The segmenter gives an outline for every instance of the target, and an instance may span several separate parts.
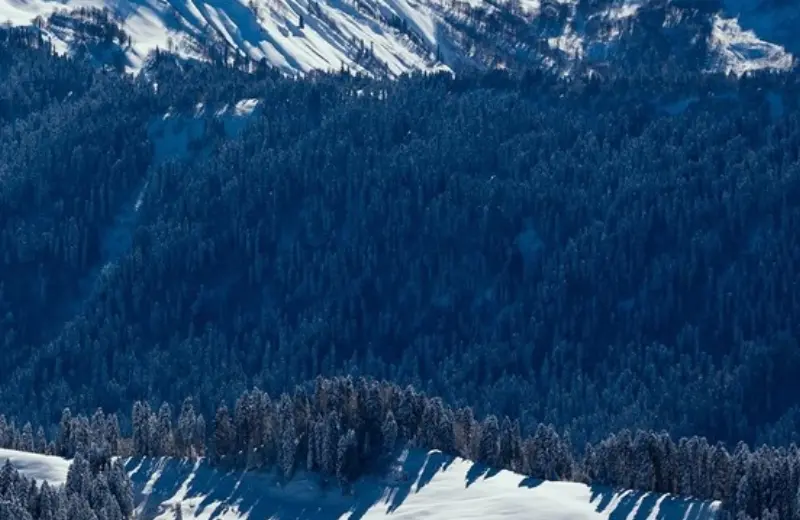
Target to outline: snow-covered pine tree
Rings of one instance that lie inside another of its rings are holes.
[[[149,403],[138,401],[133,404],[132,421],[132,445],[133,455],[138,456],[147,456],[151,450],[150,449],[151,436],[150,431],[150,417],[151,413]]]
[[[213,431],[213,445],[211,453],[211,461],[215,464],[222,462],[231,454],[234,446],[234,434],[228,410],[226,406],[220,405],[217,409],[214,420]]]
[[[340,434],[340,423],[339,416],[335,410],[331,410],[328,415],[325,421],[325,425],[323,434],[321,456],[321,466],[325,474],[333,476],[336,472],[337,453]]]
[[[393,411],[389,410],[383,423],[381,430],[383,442],[383,454],[389,457],[393,453],[397,444],[398,436],[398,426],[394,416]]]
[[[114,454],[119,455],[121,434],[119,422],[116,413],[106,415],[106,437],[111,453]]]
[[[75,455],[68,469],[65,487],[67,494],[72,495],[74,494],[88,497],[90,487],[91,477],[89,462],[79,450]]]
[[[33,428],[30,422],[26,422],[22,429],[20,440],[20,444],[18,448],[22,451],[31,452],[35,452],[34,435]]]
[[[498,443],[499,433],[499,427],[497,417],[493,415],[488,415],[481,425],[479,450],[478,455],[478,461],[491,466],[498,466],[498,453],[499,447]]]
[[[175,456],[175,446],[173,426],[172,424],[173,418],[173,412],[171,406],[165,402],[159,408],[157,415],[156,433],[154,437],[158,445],[155,450],[158,455],[165,456]]]
[[[183,402],[178,419],[177,427],[175,430],[175,435],[176,455],[180,457],[191,457],[193,449],[193,441],[195,437],[197,417],[195,413],[193,403],[191,398],[186,398]]]
[[[278,464],[282,475],[285,480],[291,479],[295,469],[297,449],[297,434],[292,404],[288,397],[284,395],[279,406],[278,410],[280,425],[280,447],[278,453]]]
[[[42,426],[39,426],[36,431],[34,445],[35,443],[35,450],[37,453],[46,454],[47,450],[47,441],[44,429]]]
[[[57,455],[67,458],[71,458],[74,453],[74,448],[71,444],[72,435],[71,434],[72,416],[69,408],[65,408],[62,412],[56,442],[56,451]]]
[[[359,466],[358,447],[356,439],[356,434],[353,429],[349,429],[339,440],[337,448],[337,454],[336,475],[343,487],[352,482],[358,474],[359,470]]]

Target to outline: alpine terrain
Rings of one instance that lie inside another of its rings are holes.
[[[193,58],[219,57],[232,61],[239,55],[258,61],[263,60],[291,75],[344,69],[391,77],[410,71],[463,70],[467,68],[516,68],[533,64],[562,71],[591,70],[601,72],[619,62],[629,63],[651,59],[674,61],[681,67],[699,67],[739,74],[754,69],[787,69],[792,65],[794,53],[800,52],[800,39],[793,28],[800,24],[800,7],[780,0],[472,0],[65,0],[1,0],[0,19],[16,25],[37,24],[50,37],[60,52],[74,52],[86,44],[79,9],[106,9],[127,35],[117,43],[127,70],[140,70],[149,53],[157,48]]]
[[[776,0],[0,0],[0,96],[0,520],[318,520],[339,519],[626,520],[800,520],[800,77],[800,5]]]

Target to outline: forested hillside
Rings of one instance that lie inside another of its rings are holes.
[[[608,79],[596,75],[559,78],[543,72],[417,75],[386,82],[342,74],[289,80],[264,66],[222,67],[183,61],[160,51],[137,78],[91,66],[83,57],[59,58],[36,29],[0,29],[0,409],[17,421],[51,427],[67,406],[75,413],[128,412],[136,401],[176,406],[189,396],[210,430],[210,417],[254,387],[275,396],[323,376],[366,376],[442,398],[440,405],[469,411],[478,423],[519,424],[520,440],[541,431],[571,440],[575,460],[587,456],[582,446],[635,442],[618,432],[643,430],[644,439],[696,437],[708,454],[747,449],[737,443],[771,443],[754,467],[797,488],[796,442],[800,320],[800,157],[800,87],[796,71],[734,78],[668,70]],[[234,133],[222,115],[245,99],[260,105]],[[745,510],[754,517],[782,501],[761,487]],[[442,441],[412,431],[404,435],[429,448]],[[122,417],[121,429],[134,435],[142,404],[132,421]],[[484,452],[448,445],[479,459]]]

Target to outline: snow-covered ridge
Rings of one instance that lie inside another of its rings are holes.
[[[611,0],[597,3],[591,12],[581,11],[576,0],[334,0],[0,0],[0,23],[29,24],[36,17],[85,7],[108,8],[130,37],[130,44],[123,45],[129,71],[142,69],[149,53],[160,47],[188,58],[206,59],[209,46],[230,49],[257,61],[265,60],[289,74],[304,74],[313,70],[332,71],[345,67],[353,71],[392,77],[414,70],[457,70],[463,66],[502,67],[515,60],[561,67],[568,72],[574,63],[605,59],[640,13],[653,4],[647,0]],[[710,50],[717,56],[712,68],[736,73],[763,68],[784,69],[792,65],[791,51],[800,48],[800,41],[787,26],[787,20],[800,22],[800,6],[766,0],[724,0],[722,11],[706,15],[713,18],[713,34],[707,37]],[[69,52],[73,38],[68,28],[44,28],[60,52]],[[675,16],[668,15],[664,28],[675,22]]]
[[[397,460],[399,478],[367,478],[357,482],[351,496],[344,496],[335,484],[323,490],[314,476],[299,472],[287,485],[281,485],[270,474],[261,472],[225,472],[213,469],[202,460],[195,463],[173,459],[128,459],[125,464],[134,484],[137,512],[143,520],[169,520],[175,518],[178,507],[183,517],[208,520],[279,519],[295,519],[320,520],[354,518],[369,520],[390,517],[395,519],[462,520],[607,520],[612,519],[641,520],[714,520],[719,504],[633,491],[619,491],[576,483],[538,481],[507,471],[492,471],[478,464],[437,452],[406,451]],[[0,463],[7,457],[27,476],[56,483],[65,482],[69,462],[59,458],[0,450]]]

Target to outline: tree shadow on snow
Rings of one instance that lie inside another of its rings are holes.
[[[453,458],[437,452],[428,454],[411,452],[403,462],[402,471],[408,478],[384,482],[374,477],[368,477],[355,483],[349,494],[343,494],[341,488],[335,484],[322,488],[317,477],[299,470],[292,480],[284,484],[270,471],[228,471],[210,466],[206,461],[193,462],[174,459],[138,458],[126,460],[125,467],[133,482],[135,503],[144,520],[155,518],[179,502],[193,511],[192,517],[200,515],[211,520],[221,519],[229,511],[248,518],[268,518],[276,520],[337,520],[341,518],[360,519],[371,509],[381,503],[388,504],[388,513],[397,510],[411,493],[413,485],[417,493],[437,475],[453,462]]]
[[[493,468],[481,463],[473,463],[467,473],[465,487],[468,488],[480,478],[484,480],[490,479],[496,476],[500,471],[499,469]]]
[[[519,488],[523,488],[533,489],[543,484],[544,480],[531,477],[524,477],[518,485]]]
[[[591,503],[596,505],[596,512],[606,514],[609,520],[701,520],[711,517],[712,505],[711,503],[675,496],[625,490],[617,490],[604,486],[591,486]]]

